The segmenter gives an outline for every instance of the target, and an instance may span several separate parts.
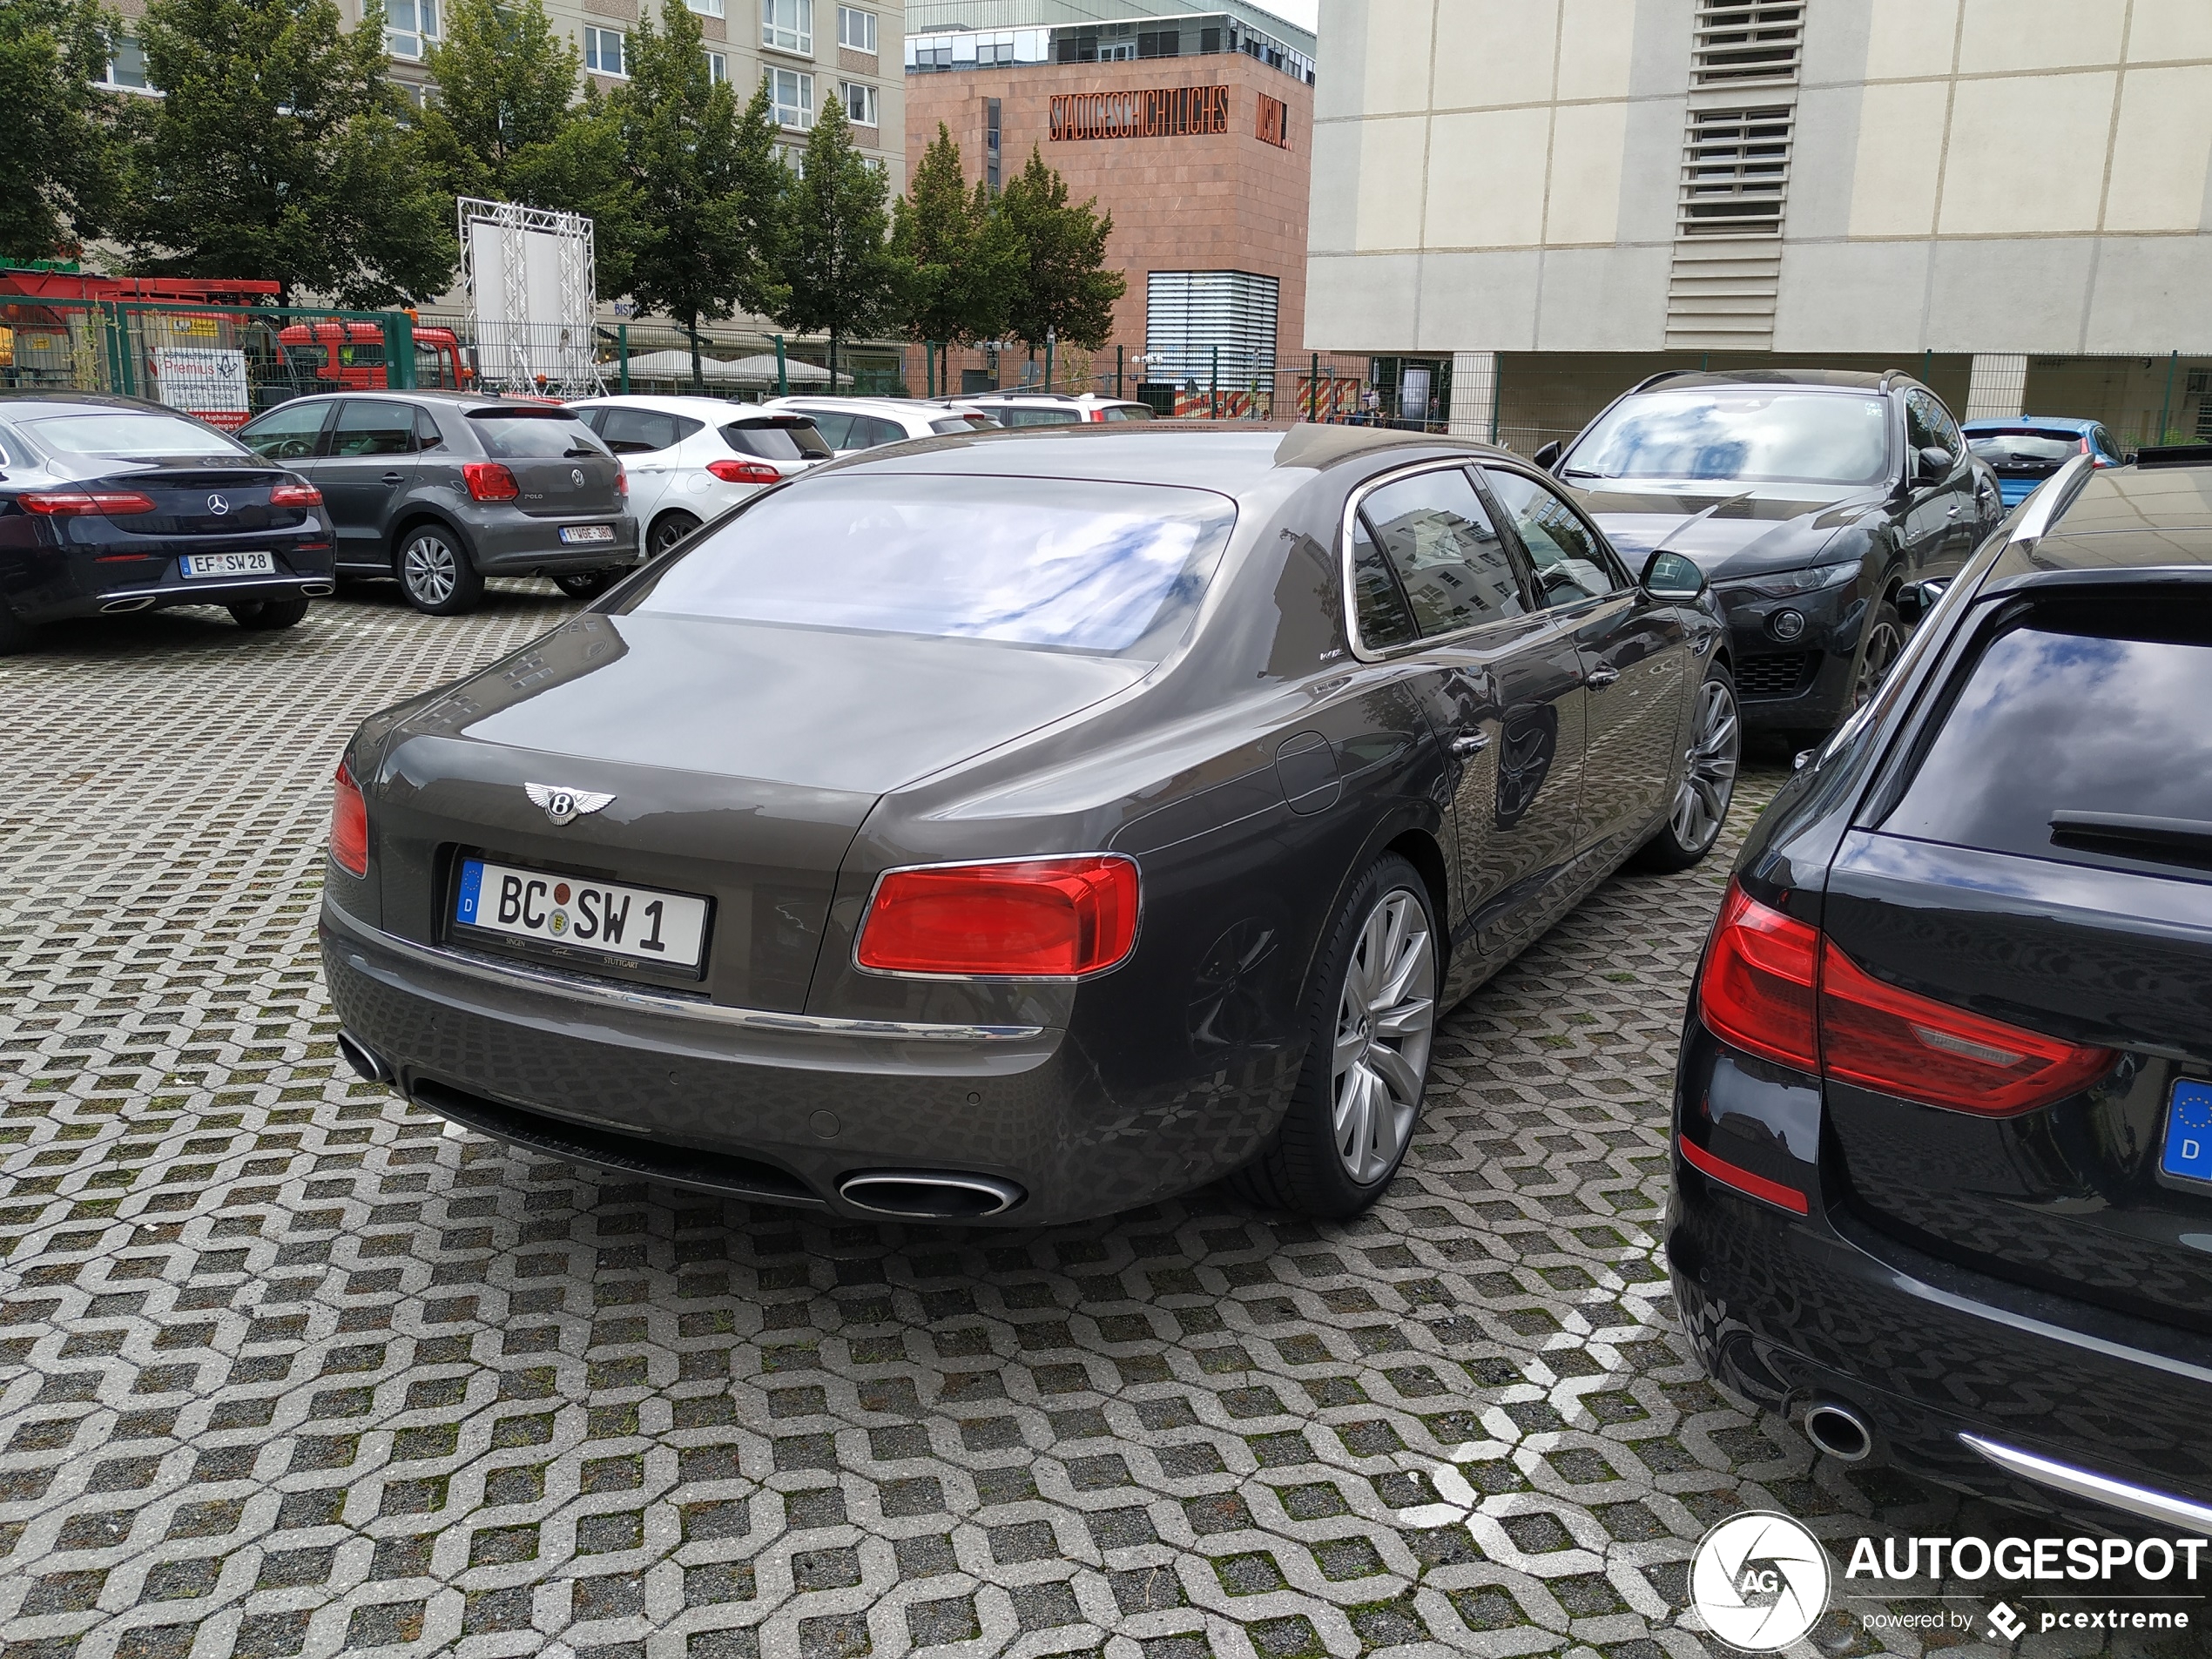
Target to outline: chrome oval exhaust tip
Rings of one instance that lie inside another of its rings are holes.
[[[308,598],[328,597],[336,591],[335,582],[311,582],[303,584],[300,590],[300,595]]]
[[[930,1221],[972,1220],[1002,1215],[1025,1200],[1026,1191],[1015,1184],[990,1177],[961,1172],[873,1170],[847,1175],[838,1183],[838,1196],[854,1208],[887,1217]]]
[[[100,606],[101,614],[120,614],[136,611],[151,607],[155,602],[152,597],[139,597],[107,601]]]
[[[348,1034],[341,1031],[337,1039],[337,1045],[341,1057],[364,1081],[389,1084],[394,1076],[388,1065]]]
[[[1820,1453],[1848,1465],[1865,1461],[1873,1451],[1875,1441],[1871,1426],[1855,1408],[1831,1399],[1816,1402],[1806,1410],[1803,1429],[1807,1438]]]

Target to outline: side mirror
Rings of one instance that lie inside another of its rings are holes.
[[[1532,458],[1533,463],[1539,468],[1548,471],[1554,470],[1561,456],[1561,446],[1557,441],[1551,441],[1540,447]]]
[[[1950,577],[1937,577],[1907,584],[1901,588],[1895,599],[1895,605],[1900,618],[1909,625],[1917,625],[1932,609],[1949,583]]]
[[[1914,474],[1914,483],[1923,485],[1937,483],[1947,477],[1954,463],[1954,457],[1946,450],[1936,445],[1917,450]]]
[[[1706,590],[1708,584],[1701,567],[1684,555],[1660,550],[1651,554],[1642,571],[1641,586],[1655,597],[1693,599]]]

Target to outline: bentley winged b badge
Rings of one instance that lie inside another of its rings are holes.
[[[542,808],[556,826],[565,825],[580,816],[600,811],[616,799],[613,794],[575,790],[531,782],[523,786],[530,800]]]

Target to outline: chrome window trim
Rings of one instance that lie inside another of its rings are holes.
[[[579,978],[538,968],[418,943],[394,936],[356,918],[327,899],[320,912],[326,927],[362,943],[425,966],[493,983],[521,986],[581,1001],[688,1020],[711,1022],[761,1033],[873,1041],[988,1043],[1033,1041],[1044,1034],[1044,1027],[1024,1025],[967,1025],[841,1018],[732,1007],[622,985]]]
[[[1339,523],[1339,570],[1345,637],[1353,657],[1363,663],[1380,664],[1460,644],[1510,624],[1571,619],[1588,608],[1639,593],[1639,586],[1632,573],[1622,589],[1559,607],[1536,606],[1519,615],[1490,619],[1447,634],[1419,638],[1403,646],[1379,649],[1368,645],[1360,637],[1358,625],[1352,544],[1355,519],[1367,496],[1379,489],[1426,472],[1475,468],[1519,475],[1558,496],[1612,557],[1616,577],[1626,573],[1626,565],[1585,512],[1573,502],[1559,482],[1514,458],[1476,453],[1461,459],[1424,461],[1372,478],[1356,487],[1349,496]],[[1478,482],[1476,487],[1486,512],[1496,513],[1496,507]],[[1510,540],[1523,562],[1527,555],[1515,533]],[[1501,523],[1493,526],[1502,536],[1508,528]]]

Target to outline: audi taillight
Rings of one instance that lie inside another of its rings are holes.
[[[863,968],[888,973],[994,976],[1080,977],[1111,968],[1130,955],[1138,927],[1139,883],[1136,863],[1120,855],[1089,855],[982,864],[931,867],[888,872],[880,879],[861,926],[855,959]]]
[[[1747,1052],[1807,1071],[1817,1069],[1817,1037],[1815,1003],[1820,935],[1815,928],[1754,900],[1731,880],[1709,952],[1698,989],[1701,1019],[1716,1035]]]
[[[516,500],[520,494],[519,486],[511,470],[502,463],[493,462],[469,462],[463,464],[464,481],[471,498],[479,502],[504,502]]]
[[[16,499],[27,512],[47,516],[121,516],[149,514],[157,510],[155,501],[142,493],[122,491],[58,491],[25,493]]]
[[[347,764],[341,761],[334,775],[329,850],[333,859],[341,867],[356,877],[365,877],[368,871],[368,824],[364,797]]]
[[[2096,1080],[2114,1063],[2114,1051],[2035,1033],[1877,980],[1812,927],[1756,901],[1731,881],[1698,988],[1699,1017],[1717,1037],[1751,1054],[1874,1092],[1987,1116],[2018,1114],[2063,1099]]]
[[[781,474],[774,466],[761,462],[718,458],[706,462],[707,470],[715,477],[726,482],[765,485],[780,482]]]
[[[305,483],[287,483],[273,486],[270,492],[269,502],[271,506],[305,509],[320,506],[323,502],[322,493],[315,485]]]
[[[1993,1116],[2024,1112],[2076,1093],[2109,1069],[2116,1056],[2111,1049],[2066,1042],[1902,989],[1865,974],[1830,941],[1823,952],[1820,1003],[1823,1074],[1872,1091]]]

